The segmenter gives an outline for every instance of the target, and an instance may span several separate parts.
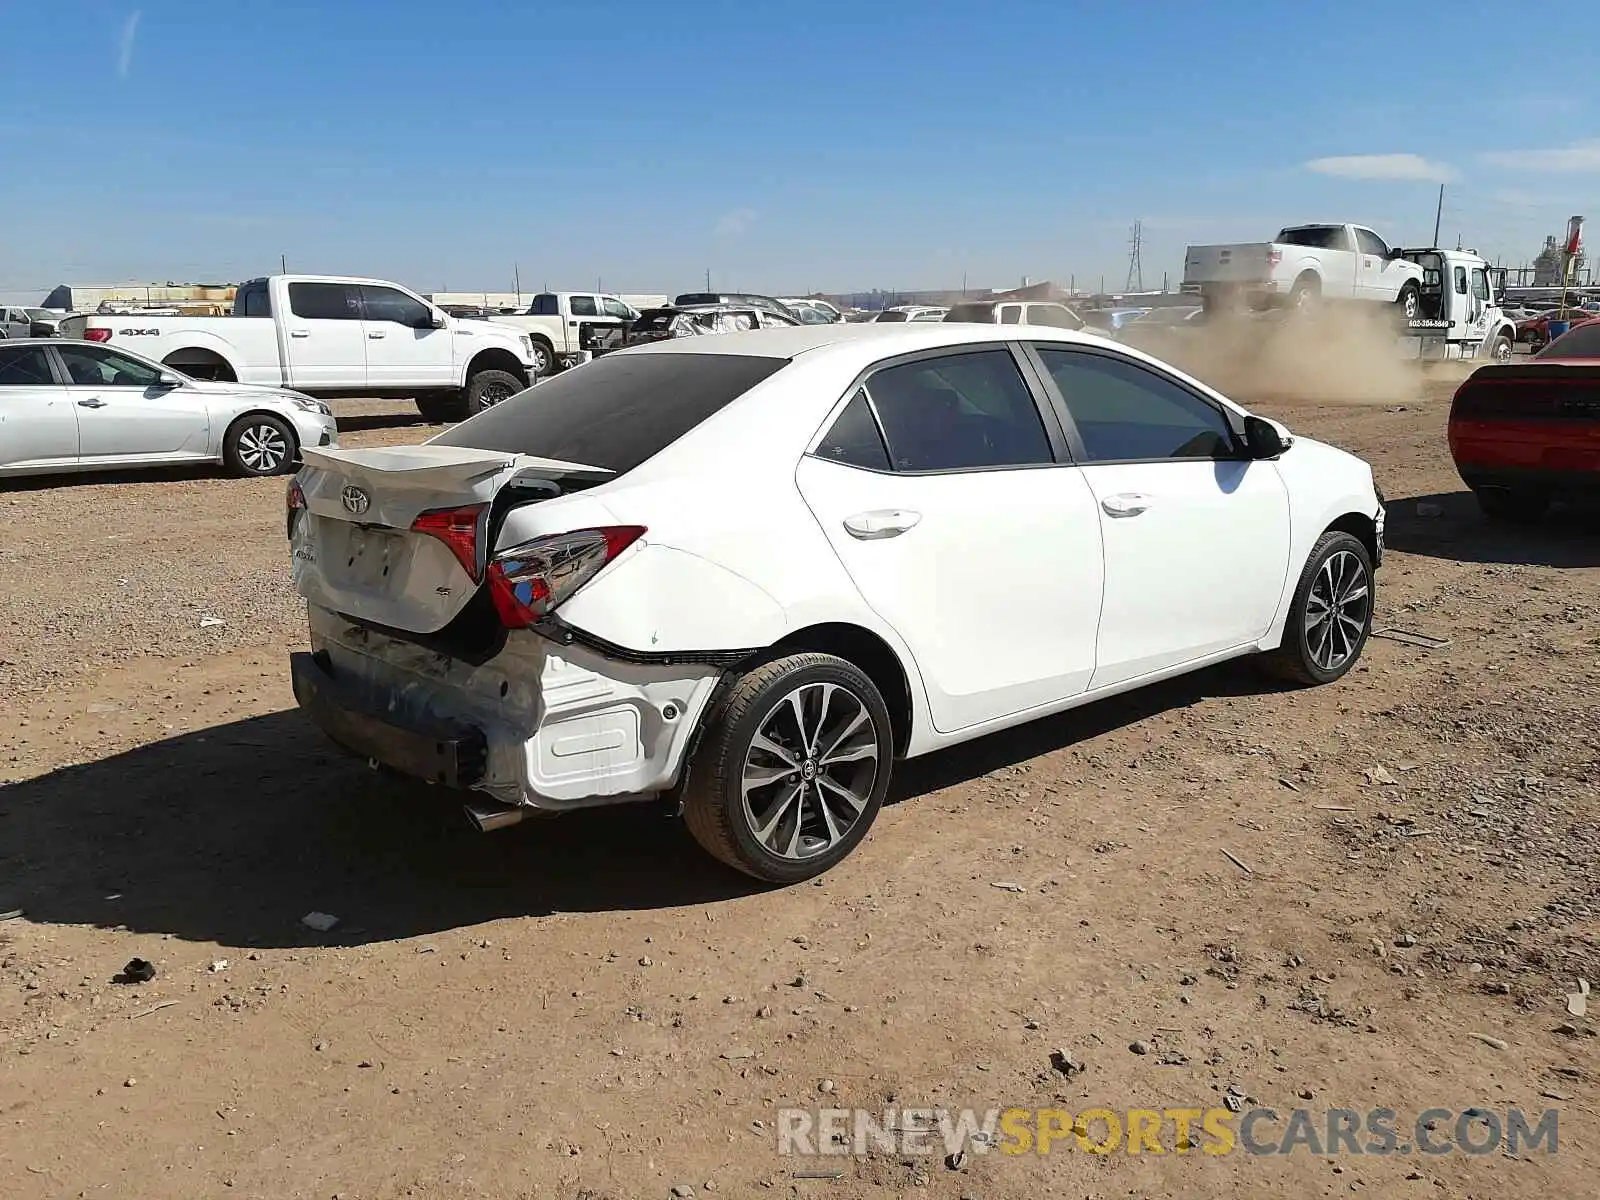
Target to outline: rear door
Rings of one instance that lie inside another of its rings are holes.
[[[364,316],[366,383],[376,389],[447,388],[459,383],[454,366],[454,331],[451,327],[437,328],[432,323],[433,308],[394,287],[365,284],[359,286]]]
[[[924,680],[932,726],[944,734],[1011,716],[1082,693],[1091,679],[1101,599],[1101,535],[1093,497],[1081,473],[1067,459],[1059,422],[1040,407],[1020,360],[1006,344],[902,357],[879,365],[856,387],[797,469],[798,487],[865,602],[905,639]]]
[[[1104,601],[1092,688],[1110,686],[1260,640],[1271,626],[1285,585],[1290,541],[1289,496],[1273,462],[1244,460],[1240,438],[1220,406],[1170,376],[1111,352],[1040,344],[1034,350],[1072,422],[1068,434],[1096,504],[1104,541]]]
[[[311,390],[359,389],[368,385],[366,337],[358,285],[326,281],[299,281],[288,283],[289,312],[279,315],[287,387]]]
[[[80,456],[86,465],[96,459],[209,457],[211,443],[208,410],[202,394],[188,388],[163,385],[161,368],[105,346],[65,342],[54,347],[69,379],[67,393],[78,413]]]
[[[0,346],[0,471],[26,464],[51,467],[75,463],[79,457],[77,412],[65,387],[58,382],[49,354],[45,346]]]

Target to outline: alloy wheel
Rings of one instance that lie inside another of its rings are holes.
[[[780,859],[803,861],[829,851],[847,836],[871,801],[880,769],[877,726],[864,702],[848,688],[832,682],[805,683],[779,698],[760,721],[745,758],[741,781],[743,810],[751,833],[764,849]]]
[[[290,450],[287,440],[280,430],[270,425],[263,424],[246,427],[239,432],[236,443],[239,458],[253,473],[268,474],[278,469],[288,457]]]
[[[1352,551],[1340,550],[1328,557],[1319,569],[1306,601],[1304,624],[1307,646],[1312,659],[1321,670],[1331,672],[1342,668],[1359,649],[1369,618],[1372,592],[1366,567]]]

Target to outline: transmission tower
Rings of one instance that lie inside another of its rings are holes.
[[[1142,292],[1144,288],[1142,273],[1142,221],[1136,220],[1132,226],[1131,231],[1129,263],[1125,291],[1130,292]]]

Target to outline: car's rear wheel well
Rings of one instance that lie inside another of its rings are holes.
[[[1339,531],[1348,533],[1356,538],[1365,546],[1373,563],[1377,562],[1379,555],[1376,524],[1372,517],[1358,512],[1350,512],[1340,517],[1329,525],[1325,532]]]
[[[202,347],[190,347],[172,351],[163,360],[163,365],[169,366],[196,379],[221,382],[238,382],[237,374],[231,363],[219,353]]]
[[[849,661],[862,670],[876,685],[889,711],[893,727],[896,754],[904,754],[909,744],[913,712],[909,679],[896,653],[880,636],[860,626],[843,623],[826,623],[807,627],[787,636],[768,649],[767,656],[775,656],[808,651],[831,654]]]
[[[525,384],[529,381],[526,367],[510,351],[499,348],[481,350],[472,358],[467,369],[466,378],[469,383],[473,376],[488,370],[504,371],[521,380]]]

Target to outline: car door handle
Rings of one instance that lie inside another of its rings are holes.
[[[1102,502],[1102,507],[1106,514],[1115,518],[1125,518],[1139,515],[1146,511],[1149,506],[1151,497],[1136,493],[1124,493],[1107,497]]]
[[[382,339],[387,335],[382,331],[369,331],[367,335],[369,339]]]
[[[922,514],[906,510],[877,510],[856,514],[845,519],[843,525],[848,533],[859,540],[878,540],[896,536],[909,530],[920,522]]]
[[[105,402],[98,398],[91,398],[78,401],[78,406],[89,408],[99,408],[105,406]]]
[[[289,335],[293,338],[301,339],[309,337],[309,331],[303,330],[291,330]]]

